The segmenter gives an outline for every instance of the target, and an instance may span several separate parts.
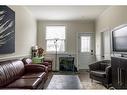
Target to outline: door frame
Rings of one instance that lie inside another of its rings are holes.
[[[100,55],[101,59],[104,59],[105,55],[104,57],[104,44],[105,46],[104,37],[104,32],[106,31],[99,32],[101,33],[101,41],[100,39],[101,43],[101,54]]]
[[[99,33],[101,33],[100,36],[101,37],[100,44],[100,48],[101,46],[100,51],[100,60],[107,59],[105,55],[105,45],[106,45],[104,36],[106,31],[107,32],[108,32],[109,39],[109,43],[110,47],[109,45],[110,53],[110,57],[112,53],[112,31],[111,33],[112,29],[108,28],[106,28],[104,29]],[[102,37],[103,37],[103,38],[102,39]],[[103,56],[104,56],[104,57],[103,58]],[[108,59],[109,59],[109,58],[108,57]]]
[[[80,49],[79,44],[79,35],[84,34],[88,33],[86,34],[92,34],[93,35],[93,39],[95,39],[95,33],[93,32],[78,32],[76,35],[76,53],[77,61],[76,59],[77,63],[77,69],[79,72],[79,47]],[[95,55],[95,40],[92,42],[94,43],[93,47],[94,53]]]

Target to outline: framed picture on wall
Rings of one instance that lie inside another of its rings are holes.
[[[4,54],[13,53],[15,52],[15,12],[7,6],[0,5],[0,54]]]

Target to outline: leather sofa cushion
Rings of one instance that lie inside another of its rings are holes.
[[[8,85],[6,88],[17,88],[15,89],[20,88],[21,88],[24,89],[22,88],[29,89],[33,89],[37,88],[37,87],[40,83],[42,79],[40,78],[32,78],[30,79],[19,79]]]
[[[43,72],[37,72],[35,73],[27,73],[20,78],[24,79],[35,78],[44,78],[46,74],[45,72],[41,73]]]
[[[6,86],[7,85],[17,79],[21,77],[24,73],[24,63],[23,65],[22,61],[18,60],[10,60],[6,61],[0,62],[0,87]]]
[[[4,86],[5,84],[6,86],[6,76],[3,68],[2,67],[1,65],[0,68],[0,87]]]
[[[104,71],[90,71],[90,74],[94,76],[105,78],[106,76],[106,72]]]

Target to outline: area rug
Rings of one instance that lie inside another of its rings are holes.
[[[108,88],[105,88],[102,84],[94,82],[81,82],[83,89],[92,90],[96,90],[94,89],[101,90],[106,90]]]
[[[62,89],[60,90],[65,89],[82,89],[82,87],[79,77],[76,75],[53,75],[53,76],[47,88],[48,89],[55,89],[53,90]]]

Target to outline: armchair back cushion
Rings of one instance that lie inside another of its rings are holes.
[[[109,65],[110,61],[108,62],[109,61],[105,62],[106,61],[102,62],[98,65],[100,65],[100,68],[99,69],[103,71],[105,71],[106,67],[108,67],[110,64]]]
[[[95,71],[105,71],[106,67],[110,65],[110,60],[104,60],[102,61],[98,61],[89,65],[90,70]]]

